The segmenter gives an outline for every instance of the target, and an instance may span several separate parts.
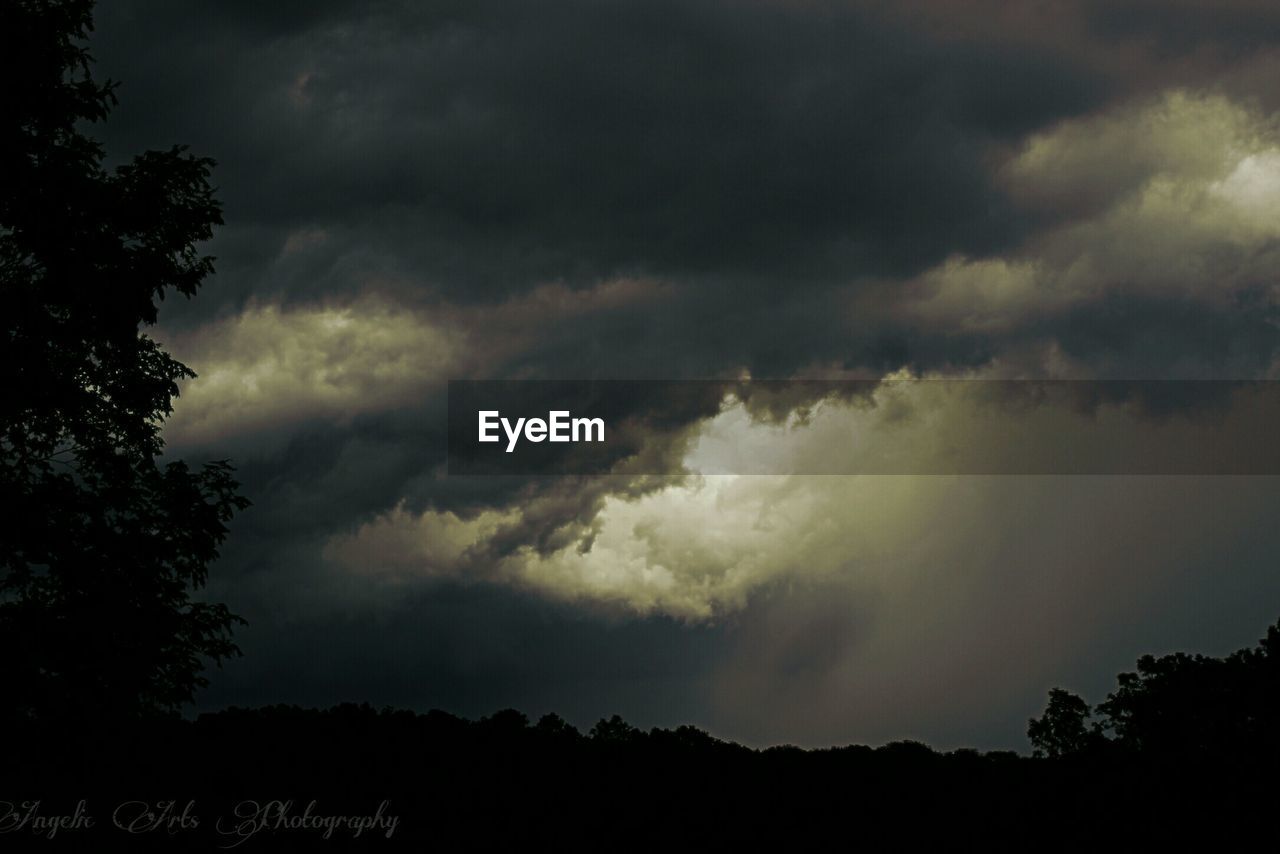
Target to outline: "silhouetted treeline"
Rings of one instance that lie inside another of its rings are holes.
[[[1049,708],[1029,729],[1037,756],[963,749],[942,753],[914,741],[808,750],[789,746],[755,749],[719,739],[693,726],[643,731],[615,715],[582,732],[552,713],[534,721],[511,709],[472,722],[438,710],[424,713],[347,704],[321,711],[290,706],[224,710],[192,721],[163,717],[72,733],[35,723],[11,735],[0,780],[0,802],[36,799],[51,814],[70,812],[81,798],[100,819],[98,828],[63,833],[68,848],[128,839],[130,849],[217,850],[229,846],[265,851],[440,846],[445,850],[525,849],[533,845],[600,850],[761,846],[814,847],[837,839],[842,847],[1009,846],[1024,850],[1060,850],[1098,844],[1175,845],[1208,833],[1218,847],[1232,848],[1271,823],[1275,794],[1278,624],[1258,646],[1221,659],[1197,655],[1144,656],[1097,711],[1064,690],[1052,692]],[[393,832],[384,824],[360,836],[264,823],[241,840],[226,819],[274,801],[287,802],[296,818],[313,802],[316,815],[397,816]],[[121,802],[167,815],[189,808],[200,824],[127,836],[109,820]],[[58,841],[12,834],[4,839],[36,847]]]
[[[1270,823],[1275,801],[1274,766],[1280,755],[1279,623],[1258,645],[1222,658],[1194,655],[1145,656],[1096,710],[1066,691],[1052,691],[1048,710],[1029,727],[1035,756],[961,749],[943,753],[916,742],[806,750],[788,746],[755,749],[719,739],[693,726],[643,731],[615,715],[582,732],[552,713],[534,721],[511,709],[472,722],[438,710],[424,713],[348,704],[321,711],[281,705],[254,709],[232,708],[188,721],[168,715],[92,726],[31,722],[7,731],[0,777],[0,839],[7,848],[62,844],[73,850],[128,841],[128,847],[191,851],[234,847],[273,851],[442,845],[447,850],[523,849],[535,843],[561,848],[677,848],[773,844],[810,847],[831,838],[904,847],[928,844],[1002,844],[1038,850],[1094,845],[1105,827],[1108,842],[1185,844],[1192,834],[1209,833],[1221,848]],[[255,820],[253,810],[273,802],[288,804],[294,819],[304,813],[397,818],[355,838],[348,828],[324,839],[319,829]],[[67,830],[53,840],[29,832],[2,833],[20,819],[22,802],[37,801],[45,815],[71,814],[82,799],[99,824],[92,829]],[[111,821],[121,803],[135,828],[155,815],[158,828],[128,835]],[[195,825],[171,826],[184,809],[200,819]],[[236,827],[254,830],[240,840]]]

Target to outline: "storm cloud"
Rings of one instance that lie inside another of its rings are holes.
[[[99,76],[120,80],[120,106],[96,132],[113,158],[181,142],[214,159],[226,223],[209,246],[219,269],[195,300],[166,302],[154,335],[195,370],[164,434],[174,455],[234,458],[254,507],[236,522],[210,591],[249,617],[244,659],[216,679],[207,702],[330,701],[355,697],[478,713],[521,703],[587,717],[617,711],[646,723],[692,721],[754,742],[879,740],[907,736],[1014,746],[1047,685],[1120,669],[1146,644],[1237,648],[1273,617],[1276,588],[1263,568],[1277,555],[1259,512],[1273,499],[1271,479],[1187,479],[1171,490],[1145,480],[740,477],[460,478],[445,474],[445,392],[448,379],[669,379],[945,377],[1019,379],[1277,379],[1280,147],[1276,11],[1267,3],[860,3],[802,2],[149,3],[120,0],[99,8],[93,45]],[[762,453],[830,454],[824,420],[779,426],[776,413],[734,411],[677,424],[649,450],[696,462],[718,441]],[[878,428],[928,455],[961,410],[883,403]],[[870,416],[850,402],[827,413],[843,425]]]

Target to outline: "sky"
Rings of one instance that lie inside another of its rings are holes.
[[[871,446],[925,460],[960,430],[984,453],[998,456],[1009,437],[972,429],[971,400],[883,387],[869,406],[799,400],[772,414],[739,405],[689,415],[652,439],[649,451],[690,474],[658,478],[632,467],[609,477],[448,477],[444,442],[447,381],[463,379],[1280,379],[1280,5],[1250,0],[996,3],[638,0],[208,3],[111,0],[96,10],[96,76],[120,81],[118,108],[94,131],[113,161],[180,142],[213,159],[226,222],[206,248],[218,268],[195,299],[169,298],[151,334],[194,370],[164,431],[171,456],[233,459],[252,507],[235,520],[206,592],[250,621],[237,635],[245,656],[216,671],[196,707],[360,701],[478,716],[504,708],[559,713],[582,728],[614,712],[643,727],[689,723],[748,744],[822,745],[920,739],[936,746],[1025,749],[1025,726],[1054,685],[1100,700],[1140,653],[1187,649],[1219,654],[1251,644],[1280,613],[1280,532],[1271,520],[1280,482],[1264,476],[720,475],[703,465],[724,452],[841,461]],[[999,417],[1036,434],[1069,414],[1013,407]]]

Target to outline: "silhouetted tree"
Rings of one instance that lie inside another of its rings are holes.
[[[1192,754],[1207,757],[1280,755],[1280,656],[1280,623],[1271,627],[1257,648],[1243,649],[1223,658],[1178,653],[1159,657],[1143,656],[1137,663],[1137,671],[1120,674],[1117,687],[1098,708],[1118,744],[1130,750],[1171,756]]]
[[[569,740],[577,740],[582,738],[581,733],[557,713],[549,713],[542,716],[538,721],[535,728],[537,732],[549,738]]]
[[[515,737],[523,735],[529,726],[529,720],[525,714],[514,709],[503,709],[483,718],[478,722],[478,726],[492,738],[498,739]]]
[[[1078,753],[1098,743],[1124,752],[1168,759],[1178,758],[1271,760],[1280,755],[1280,623],[1275,624],[1255,648],[1242,649],[1224,658],[1178,653],[1158,657],[1147,655],[1138,659],[1136,671],[1119,674],[1117,687],[1096,709],[1098,719],[1094,727],[1088,727],[1089,709],[1083,700],[1060,689],[1053,689],[1043,718],[1031,720],[1028,734],[1038,755],[1057,756]]]
[[[590,738],[597,742],[615,744],[628,744],[636,742],[644,737],[644,733],[636,727],[626,721],[620,716],[616,714],[608,718],[599,720],[592,728],[589,734]]]
[[[191,297],[213,266],[196,248],[222,219],[208,179],[213,161],[188,155],[183,148],[147,152],[108,172],[101,146],[83,132],[84,125],[104,120],[115,102],[115,84],[94,82],[84,41],[92,27],[92,0],[8,0],[0,6],[0,57],[4,82],[0,112],[0,293],[4,331],[0,338],[0,481],[8,508],[0,518],[0,714],[21,718],[62,716],[106,718],[176,710],[203,683],[202,668],[237,652],[229,636],[236,619],[223,605],[193,601],[234,511],[246,506],[225,462],[191,470],[182,462],[157,463],[162,447],[160,425],[178,392],[176,380],[195,375],[139,330],[157,319],[157,303],[170,290]]]
[[[1082,751],[1088,744],[1091,732],[1089,722],[1091,711],[1087,703],[1078,696],[1057,687],[1050,691],[1047,708],[1040,718],[1029,720],[1027,733],[1035,756],[1057,757]]]

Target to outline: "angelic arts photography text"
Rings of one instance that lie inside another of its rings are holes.
[[[135,836],[196,834],[213,835],[223,848],[234,848],[259,837],[270,837],[278,834],[312,835],[320,839],[378,837],[392,839],[400,823],[400,816],[391,813],[389,800],[382,800],[371,813],[327,813],[315,799],[304,802],[295,799],[243,800],[226,809],[203,811],[194,799],[125,800],[105,805],[91,805],[86,798],[67,804],[53,804],[37,799],[19,801],[0,801],[0,835],[24,836],[52,840],[88,832],[129,834]]]

